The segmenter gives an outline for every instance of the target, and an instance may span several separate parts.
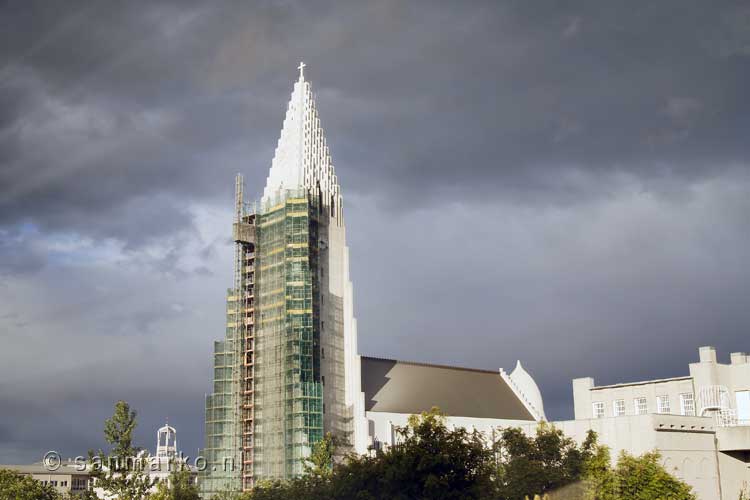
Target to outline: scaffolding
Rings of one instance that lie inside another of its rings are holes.
[[[235,241],[240,242],[242,249],[238,256],[238,265],[241,270],[240,275],[235,277],[239,285],[240,295],[239,299],[241,320],[240,328],[241,334],[239,373],[240,378],[239,411],[241,421],[240,440],[239,445],[242,450],[242,482],[243,490],[250,490],[253,485],[254,408],[255,344],[255,244],[255,213],[241,216],[241,222],[235,224]]]
[[[233,227],[235,246],[234,287],[227,291],[227,325],[225,339],[214,343],[214,392],[206,398],[206,446],[202,453],[208,464],[200,479],[204,499],[224,490],[248,491],[258,479],[282,479],[301,475],[314,444],[329,430],[346,439],[351,436],[351,411],[345,403],[343,299],[329,292],[329,247],[331,214],[320,193],[312,194],[306,189],[281,191],[251,209],[244,205],[242,179],[238,175],[235,220]]]
[[[234,444],[237,431],[236,392],[236,382],[233,380],[236,362],[236,305],[237,297],[235,289],[227,289],[227,321],[226,336],[224,340],[214,342],[213,392],[206,396],[205,427],[205,447],[199,454],[205,458],[207,467],[200,473],[200,486],[204,498],[209,498],[214,494],[223,490],[239,490],[241,486],[237,475],[238,454]]]
[[[201,472],[200,485],[203,497],[208,498],[223,490],[238,491],[252,487],[253,428],[254,322],[254,275],[255,261],[254,229],[255,215],[246,210],[243,199],[244,184],[242,176],[238,174],[236,181],[235,214],[233,233],[235,242],[234,287],[227,290],[227,325],[224,340],[214,343],[214,377],[213,393],[206,397],[205,432],[205,447],[200,453],[206,460],[206,468]]]
[[[305,190],[288,190],[263,203],[257,215],[256,235],[258,244],[256,276],[258,286],[257,307],[258,314],[255,374],[256,375],[254,473],[256,477],[266,479],[295,477],[302,473],[304,461],[309,455],[313,444],[323,438],[323,388],[320,371],[320,351],[317,223],[318,205]]]

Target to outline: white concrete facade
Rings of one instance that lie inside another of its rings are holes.
[[[657,380],[601,386],[595,386],[593,378],[581,378],[573,380],[575,418],[580,419],[618,416],[618,401],[624,407],[625,415],[635,415],[649,413],[695,415],[720,413],[732,423],[750,423],[750,361],[745,353],[731,353],[729,364],[718,363],[715,348],[702,346],[699,351],[699,362],[689,364],[689,376]],[[645,411],[639,412],[638,403],[645,401]],[[605,413],[597,414],[597,408]]]
[[[718,456],[714,442],[716,428],[714,420],[707,417],[698,417],[652,414],[613,417],[591,418],[554,422],[555,426],[580,443],[585,439],[589,430],[596,431],[599,443],[609,446],[613,465],[623,450],[635,456],[658,449],[662,455],[662,462],[669,472],[685,481],[692,487],[700,499],[711,500],[721,498],[718,493],[720,489]],[[527,425],[522,428],[529,434],[535,433],[535,427]]]
[[[610,447],[613,465],[622,451],[636,456],[655,450],[660,451],[662,463],[668,471],[691,486],[700,500],[736,500],[742,490],[750,485],[750,426],[744,416],[743,395],[750,383],[750,359],[742,353],[732,353],[730,364],[717,363],[715,349],[703,347],[700,351],[700,360],[690,365],[690,376],[596,387],[591,377],[573,380],[575,420],[552,422],[555,426],[580,443],[585,439],[589,430],[596,431],[600,443]],[[506,427],[519,427],[530,435],[534,434],[543,414],[534,411],[536,407],[543,412],[541,396],[531,375],[508,376],[501,369],[499,374],[533,418],[523,420],[503,418],[479,418],[463,416],[456,411],[446,417],[448,427],[481,431],[490,442]],[[363,420],[367,426],[367,448],[386,448],[398,442],[397,428],[405,426],[411,413],[391,411],[365,411]],[[728,407],[705,410],[708,405],[716,403],[716,393],[720,402]],[[398,377],[400,372],[392,368],[388,372],[389,377]],[[705,387],[718,387],[722,389],[705,391]],[[724,418],[728,411],[735,419]],[[603,413],[595,411],[597,406],[603,408]]]
[[[575,379],[573,382],[575,419],[604,418],[608,417],[623,416],[617,412],[624,407],[624,415],[637,415],[654,413],[663,414],[677,414],[689,416],[695,416],[695,392],[691,376],[676,378],[650,381],[644,382],[596,387],[592,378]],[[692,408],[687,402],[692,399],[693,403]],[[604,414],[596,414],[597,409],[601,410]]]
[[[365,415],[369,429],[368,445],[374,448],[386,448],[398,443],[397,427],[405,427],[411,414],[405,413],[377,412],[369,411]],[[529,425],[529,420],[519,420],[465,417],[457,416],[446,416],[446,424],[449,429],[463,428],[471,432],[480,431],[488,441],[492,442],[500,433],[503,428],[512,427],[520,427]]]
[[[42,462],[26,465],[0,465],[0,469],[5,469],[12,470],[22,475],[30,476],[33,479],[45,485],[52,486],[60,495],[78,495],[82,493],[86,490],[90,489],[92,482],[88,468],[78,462],[69,460],[66,462],[62,462],[58,468],[51,470]]]
[[[726,395],[723,405],[722,417],[731,420],[727,423],[750,425],[750,358],[745,352],[737,352],[730,354],[730,364],[717,363],[716,350],[712,347],[702,347],[699,351],[699,362],[690,364],[690,375],[694,382],[697,392],[698,410],[708,408],[717,403],[722,407],[722,401],[711,401],[717,391]]]
[[[700,347],[698,362],[689,364],[689,375],[684,377],[601,386],[596,386],[592,378],[573,379],[575,420],[553,423],[568,435],[582,442],[588,430],[597,431],[599,442],[610,447],[613,463],[622,450],[637,455],[653,450],[659,450],[666,469],[692,486],[700,500],[737,500],[741,490],[750,484],[750,407],[747,402],[750,389],[750,360],[745,353],[731,353],[729,364],[718,363],[714,347]],[[523,428],[528,432],[534,432],[528,425]]]

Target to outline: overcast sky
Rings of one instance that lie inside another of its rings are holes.
[[[344,195],[361,354],[510,371],[519,358],[540,385],[549,419],[572,418],[571,378],[592,375],[600,384],[685,375],[700,345],[715,345],[725,362],[730,352],[750,349],[750,6],[742,1],[582,2],[501,1],[235,2],[37,2],[3,1],[0,13],[0,463],[32,462],[50,448],[72,456],[102,445],[103,422],[117,399],[126,399],[141,413],[137,444],[153,448],[156,429],[167,418],[177,429],[180,448],[192,456],[202,444],[204,394],[210,390],[212,342],[224,334],[224,292],[231,284],[231,221],[234,174],[243,172],[251,196],[261,195],[299,62],[305,60]]]

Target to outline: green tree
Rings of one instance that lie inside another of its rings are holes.
[[[363,500],[384,498],[395,499],[469,499],[492,498],[492,452],[486,445],[480,434],[462,429],[449,430],[445,424],[445,418],[436,408],[419,416],[412,416],[407,426],[399,429],[399,444],[369,456],[350,455],[341,463],[332,465],[329,473],[311,474],[289,481],[259,485],[249,496],[254,500],[307,499],[348,499]],[[315,461],[325,473],[336,448],[328,443],[318,448],[319,453]]]
[[[15,471],[6,469],[0,469],[0,499],[27,500],[60,500],[61,498],[55,489],[49,485],[45,485],[29,476],[20,474]]]
[[[74,494],[70,493],[70,500],[100,500],[98,496],[97,496],[92,489],[88,489],[81,492]]]
[[[171,492],[166,482],[160,482],[156,484],[156,491],[149,495],[148,500],[172,500]]]
[[[194,481],[189,469],[180,467],[179,470],[175,470],[171,475],[170,480],[170,485],[172,492],[172,496],[171,500],[199,500],[200,498],[198,488]]]
[[[615,500],[619,499],[617,491],[616,478],[611,468],[610,452],[608,447],[601,445],[597,445],[594,449],[592,454],[588,458],[584,467],[583,478],[584,490],[581,496],[585,500]],[[593,431],[589,431],[589,436],[594,435],[595,440],[595,435]]]
[[[329,478],[332,474],[335,456],[342,443],[341,439],[329,432],[325,434],[322,440],[313,445],[310,457],[306,459],[304,466],[304,470],[306,474],[322,478]]]
[[[251,492],[246,493],[234,500],[327,500],[335,498],[329,495],[330,489],[330,484],[312,476],[305,476],[287,481],[267,481],[259,483]]]
[[[435,407],[429,412],[411,416],[406,427],[398,429],[399,439],[398,444],[372,457],[354,457],[337,470],[336,479],[333,483],[333,495],[337,498],[407,498],[455,499],[470,499],[489,498],[492,490],[492,453],[479,432],[470,432],[463,428],[448,430],[444,415]]]
[[[243,495],[239,492],[228,490],[222,490],[212,495],[210,500],[239,500],[247,497],[250,495]]]
[[[148,455],[133,445],[132,435],[137,423],[137,413],[124,401],[119,401],[115,404],[113,416],[105,421],[104,431],[105,439],[111,446],[110,453],[106,455],[100,450],[97,458],[93,451],[89,451],[89,460],[92,467],[91,475],[95,480],[95,486],[102,488],[109,496],[114,496],[120,500],[143,500],[155,482],[148,477],[145,470],[148,466]]]
[[[659,463],[661,455],[657,452],[650,452],[638,457],[622,452],[614,469],[610,467],[609,450],[602,445],[593,459],[589,463],[585,474],[586,492],[585,499],[590,500],[651,500],[655,499],[676,500],[695,500],[695,496],[692,492],[690,486],[672,475]]]
[[[481,434],[460,428],[449,430],[445,424],[445,419],[436,408],[419,416],[412,416],[406,427],[398,429],[399,444],[366,456],[349,455],[344,461],[333,461],[336,447],[331,438],[316,446],[309,461],[308,474],[292,480],[261,483],[242,499],[261,500],[346,500],[405,499],[469,500],[473,499],[520,500],[527,498],[540,498],[552,500],[694,500],[690,488],[659,465],[657,452],[637,457],[623,454],[615,468],[611,466],[609,449],[598,444],[596,434],[591,431],[580,445],[550,424],[541,423],[532,437],[517,429],[505,429],[496,443],[489,445]]]
[[[149,496],[147,500],[200,500],[199,492],[197,486],[193,481],[189,469],[178,464],[175,464],[176,469],[170,474],[169,481],[159,482],[156,486],[156,491]]]
[[[105,438],[108,444],[112,445],[111,454],[117,457],[130,457],[135,456],[139,449],[133,446],[133,433],[137,425],[137,411],[131,410],[128,403],[122,400],[115,403],[113,416],[105,420],[104,431]]]
[[[676,500],[694,500],[695,496],[688,485],[672,475],[659,463],[660,456],[659,452],[646,453],[640,457],[636,457],[624,452],[620,456],[614,472],[615,474],[620,497],[635,500],[665,499]]]
[[[594,454],[597,446],[595,434],[590,432],[580,449],[574,440],[565,436],[562,431],[542,421],[537,428],[535,436],[528,436],[520,428],[510,428],[504,429],[499,440],[493,446],[498,457],[497,486],[499,499],[521,499],[527,496],[540,495],[565,490],[564,497],[571,498],[582,495],[581,487],[577,485],[583,474],[587,463]]]

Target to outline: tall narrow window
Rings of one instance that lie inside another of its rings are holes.
[[[750,391],[737,391],[735,394],[736,403],[737,415],[738,420],[745,424],[750,424]]]
[[[594,402],[593,405],[593,417],[596,418],[603,418],[605,415],[605,407],[603,402]]]
[[[639,397],[634,399],[635,414],[638,415],[644,415],[648,413],[648,409],[647,398],[643,397]]]
[[[661,395],[657,397],[657,412],[661,414],[668,414],[671,412],[670,407],[669,395]]]
[[[614,415],[616,417],[620,416],[625,415],[625,401],[622,399],[617,399],[619,400],[615,400],[613,405]]]
[[[684,393],[680,395],[680,400],[681,414],[688,416],[695,416],[695,408],[694,397],[693,393]]]

